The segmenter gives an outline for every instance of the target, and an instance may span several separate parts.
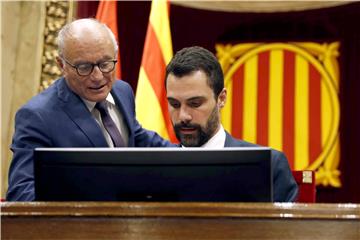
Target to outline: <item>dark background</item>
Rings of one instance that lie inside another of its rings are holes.
[[[278,41],[305,41],[326,42],[341,41],[339,62],[340,66],[340,90],[339,94],[341,111],[340,129],[341,149],[341,160],[340,165],[342,188],[318,187],[317,192],[317,202],[347,202],[360,203],[360,150],[358,137],[360,132],[360,93],[360,33],[359,29],[360,21],[360,3],[352,3],[342,6],[297,12],[275,13],[235,13],[200,10],[170,4],[170,20],[173,49],[174,53],[184,47],[199,45],[206,48],[215,53],[215,43],[234,43],[263,41],[267,42]],[[151,5],[151,1],[141,2],[120,1],[118,5],[118,24],[122,73],[122,78],[130,84],[136,92],[138,76]],[[98,4],[97,1],[86,2],[80,1],[78,5],[78,18],[89,17],[95,17]]]

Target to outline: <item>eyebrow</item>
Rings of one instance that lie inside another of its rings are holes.
[[[186,99],[186,101],[199,100],[204,100],[207,98],[203,96],[194,96],[196,97],[192,97],[188,99]],[[171,97],[167,97],[168,100],[178,101],[180,101],[175,98]]]
[[[179,101],[178,100],[172,97],[167,97],[167,100]]]
[[[94,63],[95,62],[86,61],[82,60],[76,61],[73,63],[71,63],[75,65],[86,64],[96,64],[98,63],[107,61],[115,59],[116,58],[113,58],[109,56],[104,56],[104,57],[100,59]]]
[[[186,101],[199,100],[204,100],[207,98],[203,96],[194,96],[196,97],[192,97],[188,99],[186,99]]]

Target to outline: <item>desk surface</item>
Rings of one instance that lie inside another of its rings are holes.
[[[216,239],[316,239],[360,239],[360,204],[320,204],[262,203],[169,203],[83,202],[44,202],[14,203],[6,202],[1,204],[1,211],[2,223],[1,227],[3,239],[90,239]]]
[[[113,202],[3,202],[1,205],[1,216],[74,216],[72,217],[91,216],[95,217],[104,216],[121,217],[125,216],[142,217],[185,217],[231,217],[254,218],[304,219],[360,219],[360,204],[310,204],[288,203],[189,203],[175,203]]]

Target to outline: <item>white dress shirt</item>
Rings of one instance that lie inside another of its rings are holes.
[[[115,102],[111,94],[109,93],[106,99],[108,110],[109,113],[116,126],[120,132],[121,135],[124,141],[126,146],[128,146],[128,135],[129,137],[128,129],[125,123],[124,119],[122,115],[119,111],[115,104]],[[109,134],[105,128],[101,119],[101,116],[99,111],[95,108],[96,102],[89,101],[85,99],[82,99],[89,110],[99,125],[102,131],[107,143],[108,143],[109,147],[114,147],[112,140]]]
[[[211,138],[203,145],[200,147],[207,148],[224,148],[225,143],[226,135],[225,131],[222,125],[220,123],[220,127],[216,134]]]

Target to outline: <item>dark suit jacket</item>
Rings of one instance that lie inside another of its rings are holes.
[[[98,124],[89,111],[81,98],[69,89],[64,79],[60,78],[49,88],[33,98],[17,112],[15,119],[15,131],[11,147],[13,155],[9,173],[9,186],[7,194],[7,200],[28,201],[34,200],[33,150],[37,147],[108,147],[107,143]],[[125,82],[120,80],[115,82],[111,92],[117,106],[123,116],[129,131],[128,147],[163,147],[172,146],[169,142],[165,141],[154,132],[148,131],[142,128],[135,118],[135,109],[134,96],[131,87]]]
[[[274,202],[292,202],[296,200],[298,192],[298,187],[294,179],[287,160],[286,156],[281,152],[271,149],[271,156],[273,176],[273,184]],[[259,146],[245,141],[234,139],[230,134],[226,133],[225,147],[253,147]]]

